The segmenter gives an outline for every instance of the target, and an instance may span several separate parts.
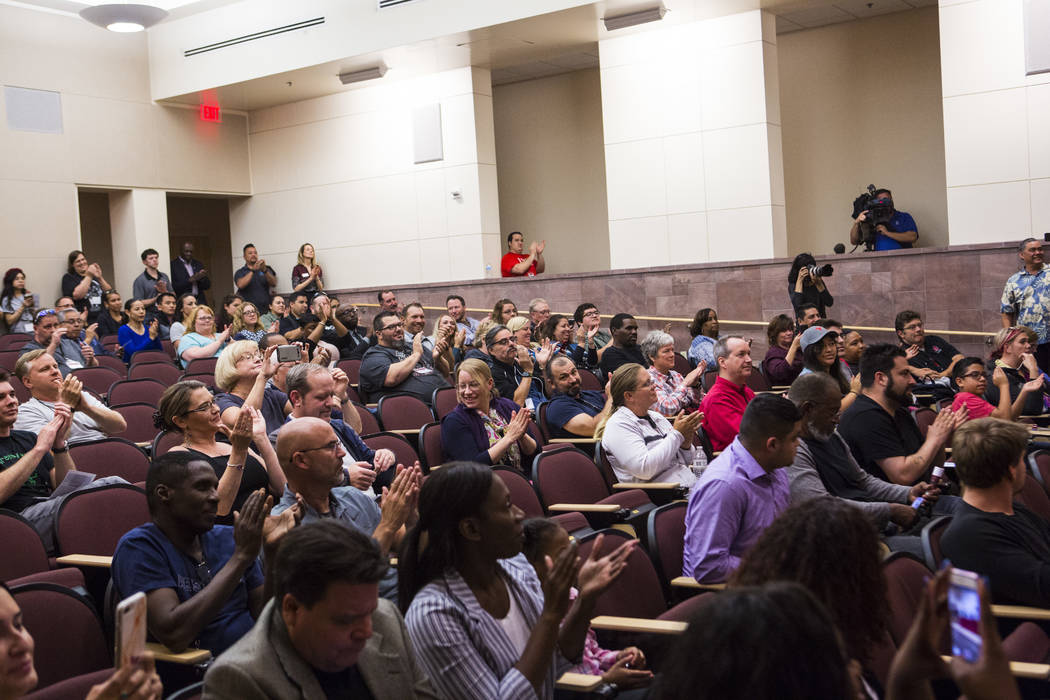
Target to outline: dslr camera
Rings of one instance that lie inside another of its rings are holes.
[[[880,196],[876,196],[877,189],[873,184],[869,184],[866,191],[856,198],[853,203],[852,219],[856,219],[864,210],[869,211],[866,220],[860,223],[861,244],[863,243],[866,251],[874,250],[876,238],[876,226],[881,225],[888,225],[894,214],[894,207],[892,199],[884,191]]]

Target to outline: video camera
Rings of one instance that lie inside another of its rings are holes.
[[[863,243],[866,251],[874,250],[876,237],[876,226],[881,225],[888,225],[894,214],[893,199],[884,192],[880,196],[876,196],[877,189],[873,184],[869,184],[866,191],[856,198],[853,203],[852,219],[856,219],[862,211],[868,211],[868,215],[865,221],[860,223],[861,244]]]

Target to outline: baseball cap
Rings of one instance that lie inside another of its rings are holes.
[[[830,334],[838,334],[837,330],[830,328],[826,328],[822,326],[811,326],[802,333],[800,340],[800,347],[803,351],[809,346],[820,341],[826,336]]]

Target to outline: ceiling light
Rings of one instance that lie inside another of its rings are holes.
[[[661,20],[667,11],[666,8],[662,5],[644,10],[612,17],[602,18],[607,31],[611,31],[654,21]]]
[[[134,32],[141,31],[155,24],[168,16],[168,12],[160,8],[149,5],[121,3],[112,3],[88,7],[80,11],[80,16],[95,25],[116,32]]]
[[[382,63],[374,67],[362,70],[352,72],[342,73],[338,76],[343,85],[359,82],[380,78],[384,76],[387,71],[387,67]]]

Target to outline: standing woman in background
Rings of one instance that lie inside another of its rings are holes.
[[[144,324],[146,314],[144,302],[137,299],[133,299],[126,302],[125,307],[127,311],[127,322],[118,329],[118,340],[123,350],[123,360],[129,364],[133,353],[144,350],[151,350],[164,351],[159,339],[159,322],[155,317],[147,328]]]
[[[719,334],[719,322],[717,314],[714,309],[707,307],[697,311],[689,327],[690,334],[693,338],[686,355],[694,368],[704,361],[707,367],[716,367],[712,350]]]
[[[4,315],[4,320],[10,333],[33,333],[33,326],[35,303],[33,295],[25,289],[25,273],[19,268],[11,268],[5,274],[3,280],[3,289],[0,293],[0,310]]]
[[[89,263],[83,252],[79,250],[74,250],[69,253],[67,271],[63,276],[61,283],[62,295],[71,297],[77,310],[86,315],[86,323],[91,324],[97,322],[97,317],[102,309],[102,293],[113,288],[104,278],[99,263]]]
[[[813,274],[810,268],[814,268],[827,275],[831,274],[831,265],[817,266],[816,261],[810,253],[801,253],[795,257],[789,272],[789,295],[796,317],[801,306],[807,303],[811,303],[817,306],[821,318],[827,318],[826,308],[833,306],[834,300],[826,287],[821,274]]]
[[[323,282],[323,269],[316,263],[314,247],[310,243],[305,243],[298,249],[297,263],[292,272],[292,278],[293,292],[304,292],[308,294],[310,299],[324,289]]]

